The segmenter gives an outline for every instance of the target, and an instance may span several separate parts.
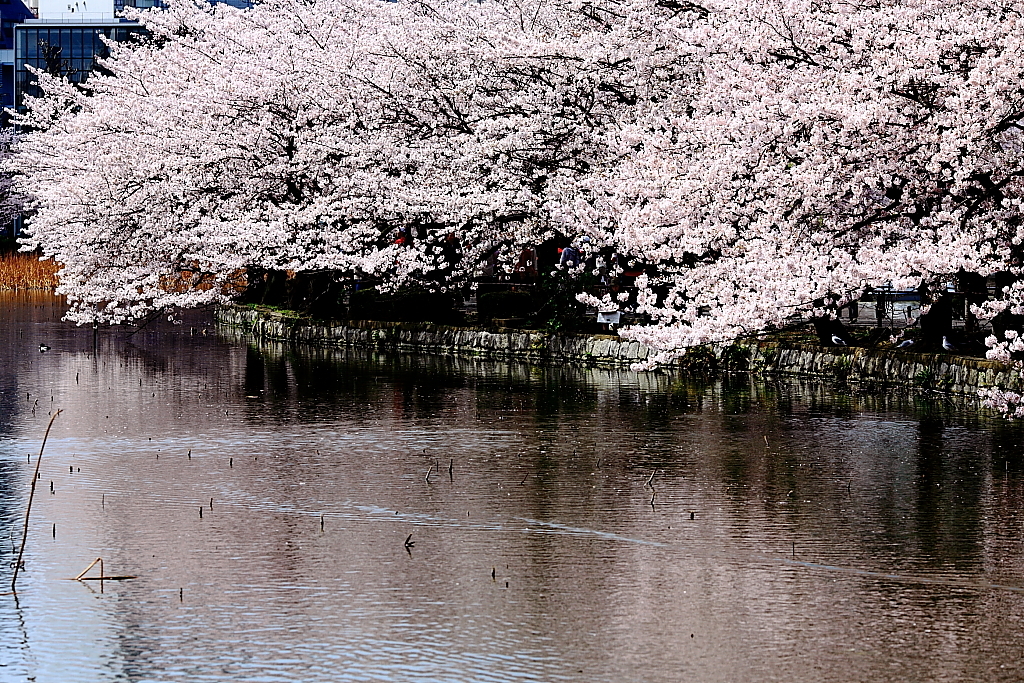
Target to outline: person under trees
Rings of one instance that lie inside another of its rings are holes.
[[[63,263],[61,291],[69,296],[72,321],[122,322],[167,307],[227,300],[229,282],[247,268],[377,275],[395,284],[423,279],[443,289],[464,287],[482,255],[463,248],[453,264],[443,241],[454,232],[462,245],[508,245],[508,253],[578,233],[647,267],[636,279],[638,307],[652,322],[620,331],[658,350],[651,363],[666,362],[689,348],[815,320],[826,330],[841,308],[870,289],[937,288],[963,274],[1009,274],[998,300],[972,296],[972,314],[983,320],[1024,315],[1024,284],[1011,256],[1021,241],[1024,50],[1020,50],[1023,2],[911,0],[875,2],[612,0],[459,3],[398,0],[266,0],[248,9],[172,0],[168,10],[134,13],[153,35],[141,45],[114,45],[88,95],[41,73],[45,94],[20,122],[30,130],[9,168],[33,198],[27,243]],[[1009,360],[1024,347],[1017,327],[1006,327],[987,339],[990,357]],[[441,226],[397,246],[381,236],[420,225]],[[997,403],[1013,413],[1020,404],[999,395]]]

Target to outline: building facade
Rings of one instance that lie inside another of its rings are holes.
[[[104,40],[122,42],[145,30],[136,23],[125,20],[120,16],[126,7],[145,9],[166,6],[162,0],[27,0],[27,5],[21,0],[0,0],[0,12],[3,16],[2,35],[0,39],[0,63],[2,79],[0,90],[0,107],[22,109],[24,97],[40,95],[33,69],[65,77],[75,83],[85,83],[98,61],[110,53]],[[242,8],[251,6],[251,0],[210,0]]]
[[[35,17],[33,11],[20,0],[0,0],[0,107],[10,108],[15,105],[15,26]]]
[[[121,42],[143,30],[137,24],[118,20],[102,21],[75,21],[71,20],[61,23],[43,19],[34,19],[15,26],[15,104],[20,111],[23,107],[24,97],[40,95],[36,76],[29,67],[55,75],[64,76],[74,83],[84,83],[94,68],[97,60],[106,57],[109,51],[103,39]]]
[[[35,17],[29,18],[14,26],[14,105],[19,110],[23,110],[24,97],[40,95],[34,69],[55,75],[67,77],[73,83],[85,83],[98,61],[110,53],[104,39],[121,42],[142,31],[138,24],[123,20],[118,16],[126,5],[141,2],[153,4],[156,0],[29,0],[38,3]]]

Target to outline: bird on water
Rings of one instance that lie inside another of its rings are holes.
[[[841,338],[834,334],[831,337],[832,343],[837,346],[847,346],[847,343]]]
[[[49,351],[51,347],[45,344],[41,343],[40,345],[39,343],[39,351],[42,353]]]

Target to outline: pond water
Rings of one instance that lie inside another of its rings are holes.
[[[153,325],[137,333],[79,328],[60,322],[62,303],[46,295],[6,294],[0,300],[0,592],[8,589],[35,461],[51,410],[61,408],[44,453],[17,596],[0,595],[0,681],[503,681],[1019,681],[1024,679],[1024,471],[1020,428],[980,414],[976,405],[930,395],[875,395],[800,381],[682,380],[656,375],[252,344],[196,313],[179,326]],[[134,575],[126,581],[69,581],[99,556],[108,575]]]

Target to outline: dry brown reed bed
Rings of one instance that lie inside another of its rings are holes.
[[[0,291],[23,290],[27,289],[40,290],[54,290],[58,284],[56,274],[60,266],[51,260],[41,261],[37,254],[13,252],[0,255]]]

